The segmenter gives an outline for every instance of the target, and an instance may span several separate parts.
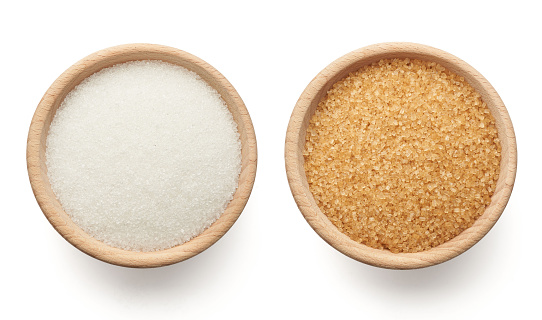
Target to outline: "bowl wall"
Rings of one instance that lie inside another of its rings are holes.
[[[300,97],[293,111],[287,131],[285,151],[286,168],[292,193],[300,210],[313,229],[327,242],[341,252],[354,259],[375,266],[396,269],[409,269],[425,267],[443,262],[457,256],[471,247],[485,235],[497,221],[509,199],[515,179],[517,150],[514,132],[510,118],[504,104],[491,84],[476,70],[460,59],[444,51],[423,45],[411,43],[384,43],[370,46],[351,52],[331,63],[312,80]],[[502,148],[501,155],[500,174],[494,194],[491,199],[491,203],[473,225],[451,240],[439,246],[426,251],[415,253],[392,253],[386,250],[378,250],[353,241],[338,230],[318,207],[310,191],[303,166],[304,162],[303,152],[306,130],[318,104],[333,84],[364,66],[383,59],[393,59],[396,58],[408,58],[435,62],[462,77],[480,94],[494,116]]]
[[[128,44],[105,49],[90,55],[76,63],[63,73],[50,87],[38,105],[30,127],[27,146],[27,163],[31,185],[37,200],[46,217],[57,231],[68,241],[82,251],[98,259],[117,265],[132,267],[154,267],[172,264],[189,258],[207,249],[227,232],[240,215],[250,195],[255,178],[257,155],[255,134],[249,114],[242,100],[231,84],[215,69],[204,61],[186,52],[166,46],[147,44]],[[166,250],[151,252],[133,252],[109,246],[91,237],[73,222],[63,209],[52,190],[47,175],[47,168],[45,164],[46,139],[51,122],[57,110],[68,93],[90,75],[103,69],[117,64],[136,60],[159,60],[181,66],[196,73],[219,93],[227,105],[238,127],[242,148],[241,170],[238,187],[233,198],[220,218],[202,233],[188,242]]]

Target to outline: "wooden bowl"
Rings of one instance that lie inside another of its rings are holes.
[[[510,118],[504,104],[495,90],[483,76],[468,64],[447,52],[423,45],[408,43],[384,43],[369,46],[349,53],[333,62],[318,74],[309,84],[300,97],[292,113],[286,136],[285,155],[286,169],[291,190],[299,209],[313,229],[329,244],[344,254],[359,261],[379,267],[395,269],[409,269],[420,268],[438,264],[453,258],[464,252],[480,240],[494,225],[503,211],[511,194],[515,178],[517,161],[517,152],[514,132]],[[489,108],[496,121],[496,125],[502,148],[502,156],[500,166],[500,175],[490,204],[473,225],[454,238],[439,246],[426,251],[415,253],[392,253],[387,250],[375,249],[354,241],[338,230],[318,207],[309,189],[304,169],[304,158],[302,153],[305,143],[305,136],[309,121],[315,112],[318,104],[333,84],[364,66],[380,60],[394,58],[406,58],[437,62],[449,70],[463,77],[475,88]]]
[[[257,158],[256,138],[249,114],[241,98],[233,87],[222,74],[204,61],[186,52],[166,46],[147,44],[128,44],[105,49],[90,55],[76,63],[63,73],[50,87],[39,104],[32,120],[29,132],[27,147],[27,164],[31,185],[36,198],[44,214],[56,230],[68,241],[82,251],[98,259],[117,265],[131,267],[156,267],[176,263],[194,256],[211,246],[229,230],[241,213],[250,195],[255,178]],[[47,175],[45,160],[46,140],[49,128],[56,111],[67,94],[84,79],[103,68],[134,60],[160,60],[181,66],[198,74],[204,80],[219,92],[231,112],[239,130],[242,147],[242,165],[238,187],[231,201],[219,219],[198,236],[185,243],[166,250],[151,252],[134,252],[112,247],[91,237],[73,222],[63,209],[52,190]]]

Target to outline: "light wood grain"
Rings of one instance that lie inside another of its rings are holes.
[[[166,46],[147,44],[128,44],[105,49],[90,55],[76,63],[67,70],[55,81],[44,95],[35,112],[29,131],[27,147],[27,163],[29,176],[32,188],[39,205],[47,218],[56,230],[68,241],[82,251],[96,258],[113,264],[130,267],[156,267],[176,263],[194,256],[211,246],[229,230],[243,210],[252,190],[256,172],[257,156],[256,140],[253,126],[248,111],[237,92],[224,76],[206,62],[186,52]],[[226,103],[238,127],[242,148],[242,165],[238,187],[233,198],[219,219],[202,233],[184,244],[165,250],[153,252],[133,252],[109,246],[91,237],[75,224],[66,213],[52,191],[47,175],[45,160],[46,139],[50,124],[56,111],[67,94],[86,77],[102,69],[116,64],[135,60],[160,60],[182,66],[197,73],[204,80],[217,90]]]
[[[438,264],[453,258],[464,252],[478,242],[493,226],[501,215],[511,194],[515,178],[517,165],[517,150],[514,130],[508,113],[500,97],[488,81],[472,67],[458,58],[444,51],[423,45],[411,43],[383,43],[366,47],[349,53],[333,62],[318,74],[309,84],[298,100],[291,116],[286,135],[285,154],[286,169],[291,190],[298,207],[311,227],[329,244],[344,254],[359,261],[375,266],[394,269],[409,269],[420,268]],[[502,146],[502,155],[499,180],[490,204],[474,225],[446,243],[426,251],[415,253],[392,253],[387,250],[375,249],[356,242],[338,230],[318,207],[309,189],[303,165],[304,161],[302,153],[304,147],[306,130],[319,102],[334,83],[367,64],[390,58],[406,58],[437,62],[453,72],[465,78],[481,95],[495,118],[499,136]]]

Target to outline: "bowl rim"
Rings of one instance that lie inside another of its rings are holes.
[[[479,72],[462,60],[447,52],[425,45],[407,42],[390,42],[370,45],[350,52],[334,61],[317,74],[302,93],[295,106],[288,125],[285,142],[285,163],[288,180],[292,194],[299,209],[308,223],[323,240],[348,257],[373,266],[391,269],[411,269],[422,268],[438,264],[456,257],[476,244],[494,225],[504,210],[513,189],[517,167],[517,149],[514,131],[511,120],[503,102],[493,87]],[[308,115],[312,106],[320,101],[332,84],[345,77],[348,73],[368,64],[384,58],[402,58],[436,61],[451,71],[464,77],[482,96],[495,118],[499,118],[499,137],[501,144],[508,146],[501,153],[501,167],[499,180],[490,205],[471,227],[465,230],[459,235],[443,244],[425,251],[414,253],[392,253],[387,250],[375,249],[354,241],[338,230],[318,207],[309,189],[304,170],[302,150],[304,145],[305,129],[312,114]]]
[[[91,54],[72,65],[57,78],[46,92],[37,107],[31,122],[27,142],[27,167],[31,186],[40,208],[53,227],[70,243],[83,252],[97,259],[119,266],[142,268],[165,266],[188,259],[204,251],[216,242],[230,229],[242,212],[251,193],[255,179],[257,162],[257,150],[255,133],[250,116],[243,101],[232,85],[219,71],[203,60],[187,52],[168,46],[144,43],[134,43],[110,47]],[[233,198],[221,216],[199,235],[184,243],[168,249],[149,252],[130,251],[110,246],[90,236],[72,221],[63,209],[52,191],[46,174],[45,157],[45,141],[49,125],[65,95],[84,79],[93,73],[116,64],[136,60],[160,60],[180,65],[195,72],[220,93],[232,113],[238,113],[234,115],[241,138],[242,146],[242,167],[237,188]]]

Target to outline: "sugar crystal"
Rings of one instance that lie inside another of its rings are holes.
[[[169,248],[187,241],[201,233],[221,215],[236,191],[241,165],[241,145],[236,124],[221,96],[195,73],[181,67],[160,61],[131,61],[104,69],[90,76],[67,95],[52,121],[47,139],[46,162],[51,187],[64,209],[76,224],[92,236],[112,246],[134,251],[153,251]]]
[[[321,210],[338,229],[355,241],[377,249],[386,249],[392,252],[419,252],[442,244],[471,226],[489,204],[498,179],[501,147],[497,135],[495,121],[481,97],[464,79],[433,62],[404,59],[380,60],[364,67],[334,84],[325,97],[320,101],[307,129],[304,151],[304,166],[309,188]]]

